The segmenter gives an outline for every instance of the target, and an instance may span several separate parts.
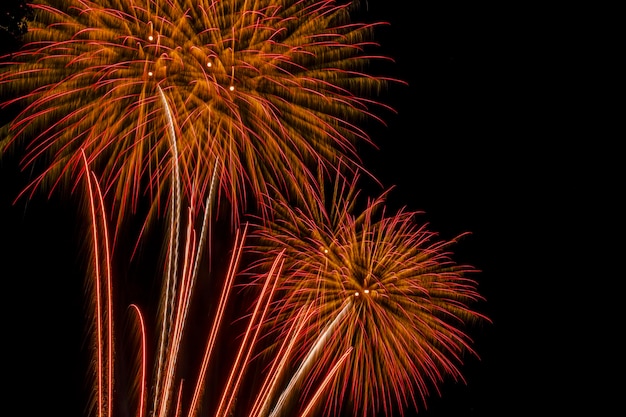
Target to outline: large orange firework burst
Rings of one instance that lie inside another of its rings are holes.
[[[250,191],[255,199],[268,193],[268,185],[283,190],[293,186],[282,175],[288,171],[301,183],[308,182],[310,163],[335,164],[338,157],[358,163],[355,143],[370,140],[355,122],[375,116],[372,109],[381,105],[371,99],[389,80],[368,73],[367,65],[378,57],[371,54],[373,28],[378,24],[350,23],[351,5],[327,0],[37,0],[32,4],[35,14],[21,51],[4,58],[0,76],[0,91],[20,113],[10,125],[5,150],[12,144],[26,142],[22,165],[40,169],[29,189],[45,186],[52,189],[68,178],[73,187],[84,173],[79,150],[84,149],[90,166],[99,174],[105,195],[113,195],[119,204],[115,212],[123,214],[136,209],[144,192],[155,214],[162,195],[170,191],[166,180],[171,174],[171,165],[161,162],[171,156],[167,130],[172,128],[176,137],[183,193],[205,195],[215,162],[220,160],[219,191],[236,209],[248,205]]]
[[[417,213],[401,210],[391,215],[386,212],[385,198],[389,190],[378,198],[368,200],[363,211],[356,209],[359,201],[358,176],[350,180],[339,174],[333,188],[320,190],[319,197],[299,206],[285,200],[274,200],[273,220],[258,228],[254,250],[270,258],[280,250],[285,250],[285,263],[279,283],[280,301],[276,306],[278,322],[296,320],[292,312],[305,305],[312,306],[317,322],[308,328],[308,340],[316,339],[329,322],[338,321],[319,354],[308,366],[309,382],[320,376],[330,363],[349,348],[353,349],[347,364],[340,369],[324,411],[326,415],[338,415],[343,407],[364,416],[403,414],[407,407],[421,408],[434,390],[440,394],[440,387],[446,379],[463,380],[461,370],[465,355],[477,356],[468,333],[469,324],[490,319],[472,308],[475,303],[483,300],[477,289],[478,283],[469,276],[478,271],[474,267],[455,263],[450,248],[460,237],[446,242],[415,220]],[[303,382],[300,387],[305,392],[313,386]]]

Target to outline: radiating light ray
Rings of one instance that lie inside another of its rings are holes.
[[[290,380],[286,388],[279,398],[275,407],[271,412],[270,417],[280,416],[285,402],[292,393],[293,388],[300,383],[305,375],[319,355],[320,351],[352,305],[349,299],[337,315],[320,334],[304,359]]]
[[[255,307],[250,319],[238,352],[234,362],[224,390],[224,394],[218,406],[216,414],[217,417],[225,416],[229,415],[233,399],[239,390],[239,385],[252,352],[252,348],[256,342],[261,327],[259,324],[264,322],[269,306],[269,300],[271,300],[277,283],[275,277],[279,276],[282,268],[282,255],[280,252],[270,269],[265,283],[259,297],[259,301],[255,303]]]
[[[274,393],[278,388],[279,379],[285,370],[288,360],[292,355],[297,339],[297,335],[301,334],[311,317],[312,305],[302,306],[296,315],[299,320],[293,320],[291,325],[286,333],[282,343],[276,354],[280,361],[274,361],[270,369],[266,370],[266,378],[258,394],[253,407],[250,413],[252,417],[266,416],[271,406],[271,401],[274,397]]]
[[[351,353],[353,349],[352,347],[349,347],[345,353],[341,356],[339,358],[325,377],[321,383],[309,402],[300,415],[300,417],[306,417],[310,415],[314,408],[318,405],[318,401],[325,390],[329,385],[339,369],[347,359]]]
[[[243,243],[245,239],[247,226],[240,237],[237,232],[234,245],[235,250],[230,260],[225,283],[222,288],[222,292],[219,298],[219,302],[216,313],[214,314],[213,323],[207,342],[201,365],[198,379],[195,386],[193,397],[190,408],[190,412],[195,412],[199,407],[199,401],[205,387],[204,383],[209,363],[211,362],[213,350],[217,339],[217,335],[222,325],[223,315],[232,289],[236,271],[240,260],[243,249]]]

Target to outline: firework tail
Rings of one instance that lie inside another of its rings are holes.
[[[170,216],[170,238],[167,267],[167,274],[164,298],[163,320],[158,357],[156,384],[156,392],[154,398],[154,409],[157,410],[157,403],[163,385],[161,372],[168,348],[165,344],[167,339],[166,334],[171,325],[172,317],[174,310],[173,304],[175,295],[177,275],[180,226],[179,222],[181,201],[180,194],[180,172],[178,162],[178,154],[173,120],[169,106],[162,90],[159,85],[158,90],[166,117],[172,157],[172,163],[174,171],[172,190],[170,195],[172,212]]]
[[[294,389],[302,380],[306,373],[313,364],[325,342],[346,314],[351,305],[351,301],[347,300],[345,305],[319,336],[303,361],[289,382],[288,386],[285,389],[278,400],[276,405],[272,411],[269,417],[278,417],[282,415],[285,404]],[[345,359],[342,355],[341,364]],[[336,368],[332,373],[336,372]],[[326,381],[323,385],[327,384]]]
[[[93,174],[89,170],[86,156],[83,151],[82,156],[84,165],[85,163],[90,213],[91,216],[94,258],[96,318],[97,333],[96,337],[97,385],[97,416],[112,415],[113,401],[113,360],[114,356],[113,331],[112,285],[110,247],[106,220],[104,214],[104,204],[101,190]],[[100,259],[100,248],[102,248],[104,259]],[[101,240],[104,244],[100,244]]]

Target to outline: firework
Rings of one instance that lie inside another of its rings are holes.
[[[340,174],[331,189],[320,188],[318,198],[299,206],[285,200],[276,200],[272,208],[273,220],[258,227],[252,250],[270,258],[278,250],[285,250],[285,261],[278,287],[280,301],[276,306],[278,322],[294,320],[291,313],[300,306],[310,305],[315,317],[301,346],[307,346],[335,317],[342,317],[307,371],[308,382],[299,384],[303,396],[312,388],[311,382],[321,377],[329,364],[350,347],[353,351],[332,382],[331,394],[324,410],[325,415],[339,415],[343,408],[360,415],[395,415],[410,407],[417,409],[425,404],[427,397],[447,379],[464,380],[461,371],[464,355],[476,355],[467,332],[469,324],[488,319],[470,307],[482,299],[477,290],[477,282],[469,277],[477,269],[453,262],[450,248],[460,237],[445,242],[415,220],[417,213],[400,210],[391,216],[386,213],[385,198],[389,190],[379,197],[368,200],[363,211],[356,210],[359,201],[358,176],[348,179]],[[255,267],[263,268],[263,259]]]
[[[167,201],[172,164],[162,163],[171,157],[167,130],[175,128],[181,176],[181,190],[187,200],[205,201],[216,159],[220,161],[218,201],[226,200],[237,209],[245,208],[251,201],[268,194],[268,188],[288,189],[294,186],[282,176],[287,171],[300,183],[308,183],[310,163],[334,165],[339,158],[358,163],[355,143],[371,141],[355,122],[376,117],[374,110],[385,106],[371,99],[390,80],[367,73],[369,63],[379,57],[372,54],[374,24],[350,22],[350,5],[328,0],[192,0],[37,0],[32,4],[35,14],[21,51],[4,58],[0,71],[0,94],[10,98],[3,103],[20,112],[8,127],[4,150],[18,149],[24,167],[34,168],[36,176],[25,192],[45,187],[52,191],[64,182],[75,188],[84,172],[81,149],[101,181],[105,197],[112,195],[118,205],[111,212],[122,215],[139,209],[144,193],[152,214],[162,213],[161,203]]]
[[[219,296],[210,298],[212,315],[203,338],[203,347],[190,372],[179,363],[189,359],[189,344],[198,345],[198,337],[189,337],[190,311],[196,290],[208,219],[206,212],[202,217],[200,232],[196,234],[194,208],[189,207],[185,222],[174,208],[181,205],[177,203],[171,204],[169,215],[178,219],[170,222],[170,232],[167,240],[162,295],[154,334],[157,340],[150,344],[144,308],[135,303],[130,304],[128,310],[135,340],[131,354],[120,349],[121,335],[114,324],[119,314],[115,299],[112,257],[104,198],[96,175],[92,172],[86,177],[91,236],[92,259],[90,284],[93,316],[92,336],[93,356],[93,389],[88,414],[100,417],[134,414],[139,417],[198,416],[201,410],[215,417],[239,415],[250,417],[284,416],[292,405],[288,400],[295,395],[289,387],[303,378],[303,370],[308,369],[316,351],[326,342],[339,317],[318,337],[298,372],[290,378],[288,373],[296,343],[312,317],[311,306],[303,306],[293,311],[292,320],[277,328],[285,337],[281,343],[261,344],[263,324],[272,320],[268,316],[284,260],[282,253],[278,253],[268,272],[261,277],[263,284],[247,309],[247,322],[240,337],[231,340],[225,328],[228,320],[227,312],[243,251],[247,226],[235,236],[232,253]],[[305,416],[312,410],[331,381],[351,353],[350,347],[332,362],[312,397],[304,400]],[[220,340],[227,345],[236,339],[235,353],[222,354],[216,362]],[[250,367],[264,358],[268,359],[260,364],[264,374],[246,379]],[[230,360],[225,379],[214,365]],[[281,382],[289,378],[291,382],[279,397]],[[243,394],[249,401],[237,402],[240,391],[251,389]],[[186,235],[181,238],[179,230],[186,223]],[[125,366],[118,365],[119,357],[125,358]],[[89,173],[87,158],[83,152],[83,161]],[[121,381],[120,375],[128,376],[132,381]],[[153,368],[148,367],[150,358],[154,358]],[[223,388],[215,395],[217,385]],[[182,198],[177,191],[170,194]]]

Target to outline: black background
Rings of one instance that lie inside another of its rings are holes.
[[[612,78],[623,66],[623,42],[616,50],[611,47],[618,32],[610,22],[610,10],[597,14],[585,9],[539,7],[524,3],[371,1],[364,2],[363,18],[390,22],[377,36],[384,54],[396,59],[390,74],[407,82],[409,86],[396,86],[380,99],[396,108],[398,113],[385,116],[388,126],[373,126],[370,133],[380,150],[362,149],[366,165],[392,191],[388,205],[425,212],[421,218],[445,239],[471,232],[455,249],[459,260],[470,263],[483,271],[476,277],[487,300],[481,308],[493,321],[472,331],[481,360],[468,358],[464,368],[466,383],[446,382],[440,399],[434,394],[420,417],[542,415],[587,411],[599,415],[614,391],[600,387],[609,375],[618,374],[614,353],[623,327],[608,324],[619,304],[612,301],[624,273],[608,272],[607,267],[621,263],[616,243],[622,239],[612,218],[623,193],[619,145],[623,138],[623,128],[609,128],[624,113],[621,85]],[[39,415],[48,410],[68,416],[84,415],[80,391],[85,371],[75,366],[83,344],[82,267],[81,231],[72,199],[41,196],[11,204],[29,173],[18,174],[15,161],[3,158],[0,173],[0,211],[4,344],[6,406],[13,403],[22,409],[19,415]]]

